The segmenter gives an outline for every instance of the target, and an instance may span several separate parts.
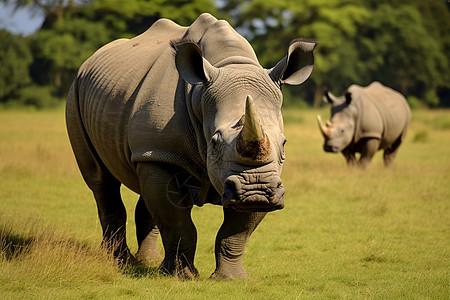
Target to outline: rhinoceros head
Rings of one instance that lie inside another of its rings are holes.
[[[351,94],[347,92],[343,97],[335,97],[331,92],[324,90],[323,100],[327,103],[332,103],[331,114],[331,119],[324,124],[320,116],[317,117],[320,130],[325,139],[324,146],[324,150],[328,152],[339,152],[346,148],[353,140],[355,129],[355,109],[351,105]]]
[[[281,113],[282,95],[280,88],[283,83],[292,84],[300,84],[308,78],[313,68],[313,52],[316,42],[295,39],[290,45],[287,56],[271,69],[263,69],[257,61],[243,57],[233,57],[232,62],[214,66],[203,56],[200,48],[195,43],[187,42],[176,46],[176,63],[178,71],[185,81],[198,87],[193,89],[192,106],[197,119],[202,123],[204,138],[207,145],[206,158],[209,179],[222,197],[222,205],[240,211],[269,211],[284,208],[284,188],[280,177],[283,163],[285,159],[284,146],[286,140],[283,134],[283,122]]]

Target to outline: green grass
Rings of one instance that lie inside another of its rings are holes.
[[[450,111],[413,111],[413,120],[406,140],[391,169],[384,169],[380,152],[366,171],[347,168],[343,156],[322,152],[322,139],[314,118],[319,112],[326,119],[328,111],[290,109],[284,110],[287,160],[283,171],[286,209],[269,214],[251,237],[244,258],[244,265],[252,279],[231,281],[212,281],[207,278],[214,269],[214,239],[222,219],[221,208],[209,205],[193,209],[193,218],[198,230],[196,265],[200,273],[199,280],[186,281],[160,276],[151,269],[119,269],[111,258],[100,250],[101,230],[93,197],[83,182],[72,154],[65,129],[63,110],[38,112],[0,111],[0,299],[294,299],[450,299]],[[132,252],[137,251],[133,215],[137,195],[124,188],[123,194],[128,214],[128,239]]]

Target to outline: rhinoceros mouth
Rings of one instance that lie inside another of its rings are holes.
[[[227,179],[224,186],[224,192],[222,198],[222,203],[224,207],[233,209],[242,212],[253,212],[257,211],[266,212],[277,210],[284,208],[284,203],[283,196],[285,192],[281,179],[275,178],[269,181],[253,183],[244,183],[242,179],[235,175],[228,178]]]
[[[326,152],[337,153],[341,151],[339,147],[337,146],[336,146],[325,144],[324,147],[324,151]]]

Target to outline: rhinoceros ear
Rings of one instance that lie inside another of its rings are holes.
[[[310,40],[301,39],[297,39],[292,41],[288,49],[288,53],[275,67],[270,70],[270,75],[273,81],[283,84],[298,85],[304,82],[310,75],[313,69],[314,59],[313,51],[318,42]]]
[[[176,51],[175,57],[175,61],[176,67],[179,73],[183,79],[187,82],[191,84],[197,84],[209,81],[214,78],[218,71],[217,68],[213,67],[205,58],[203,58],[201,50],[198,45],[192,42],[182,42],[178,43],[173,43],[172,45]]]
[[[324,89],[323,96],[323,101],[326,103],[335,104],[339,102],[338,98],[335,96],[330,92],[326,89]]]
[[[323,90],[322,100],[326,103],[330,103],[332,102],[330,98],[328,89],[324,87]]]
[[[352,96],[351,92],[346,92],[345,97],[347,105],[348,105],[350,104],[352,100]]]

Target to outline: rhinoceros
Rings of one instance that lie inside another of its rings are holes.
[[[157,248],[157,237],[161,235],[165,255],[160,266],[161,272],[193,279],[198,273],[194,265],[197,234],[191,216],[191,208],[209,203],[223,206],[223,223],[218,232],[215,244],[216,267],[211,278],[235,278],[248,276],[242,264],[242,257],[248,238],[267,213],[284,207],[284,188],[280,177],[285,156],[283,130],[281,85],[299,85],[310,76],[314,65],[313,51],[317,43],[313,40],[295,39],[289,45],[286,56],[272,68],[264,69],[260,64],[251,45],[226,22],[206,13],[201,15],[188,27],[180,26],[168,19],[160,19],[142,34],[131,39],[118,39],[100,48],[81,66],[68,94],[66,109],[66,121],[68,133],[75,157],[85,182],[92,191],[97,204],[103,235],[103,242],[119,261],[139,262],[146,265],[161,258]],[[139,195],[135,210],[138,251],[134,257],[130,254],[125,238],[126,211],[119,193],[122,184]]]
[[[369,86],[363,87],[356,85],[351,85],[343,97],[335,97],[329,90],[324,90],[324,101],[332,104],[331,113],[331,120],[324,124],[320,116],[317,117],[319,128],[325,139],[324,148],[325,152],[342,152],[349,165],[357,165],[362,168],[366,168],[377,151],[383,149],[384,164],[388,167],[392,164],[400,145],[404,141],[411,116],[410,108],[405,98],[398,92],[377,82],[372,82]],[[362,154],[357,162],[355,153]]]

